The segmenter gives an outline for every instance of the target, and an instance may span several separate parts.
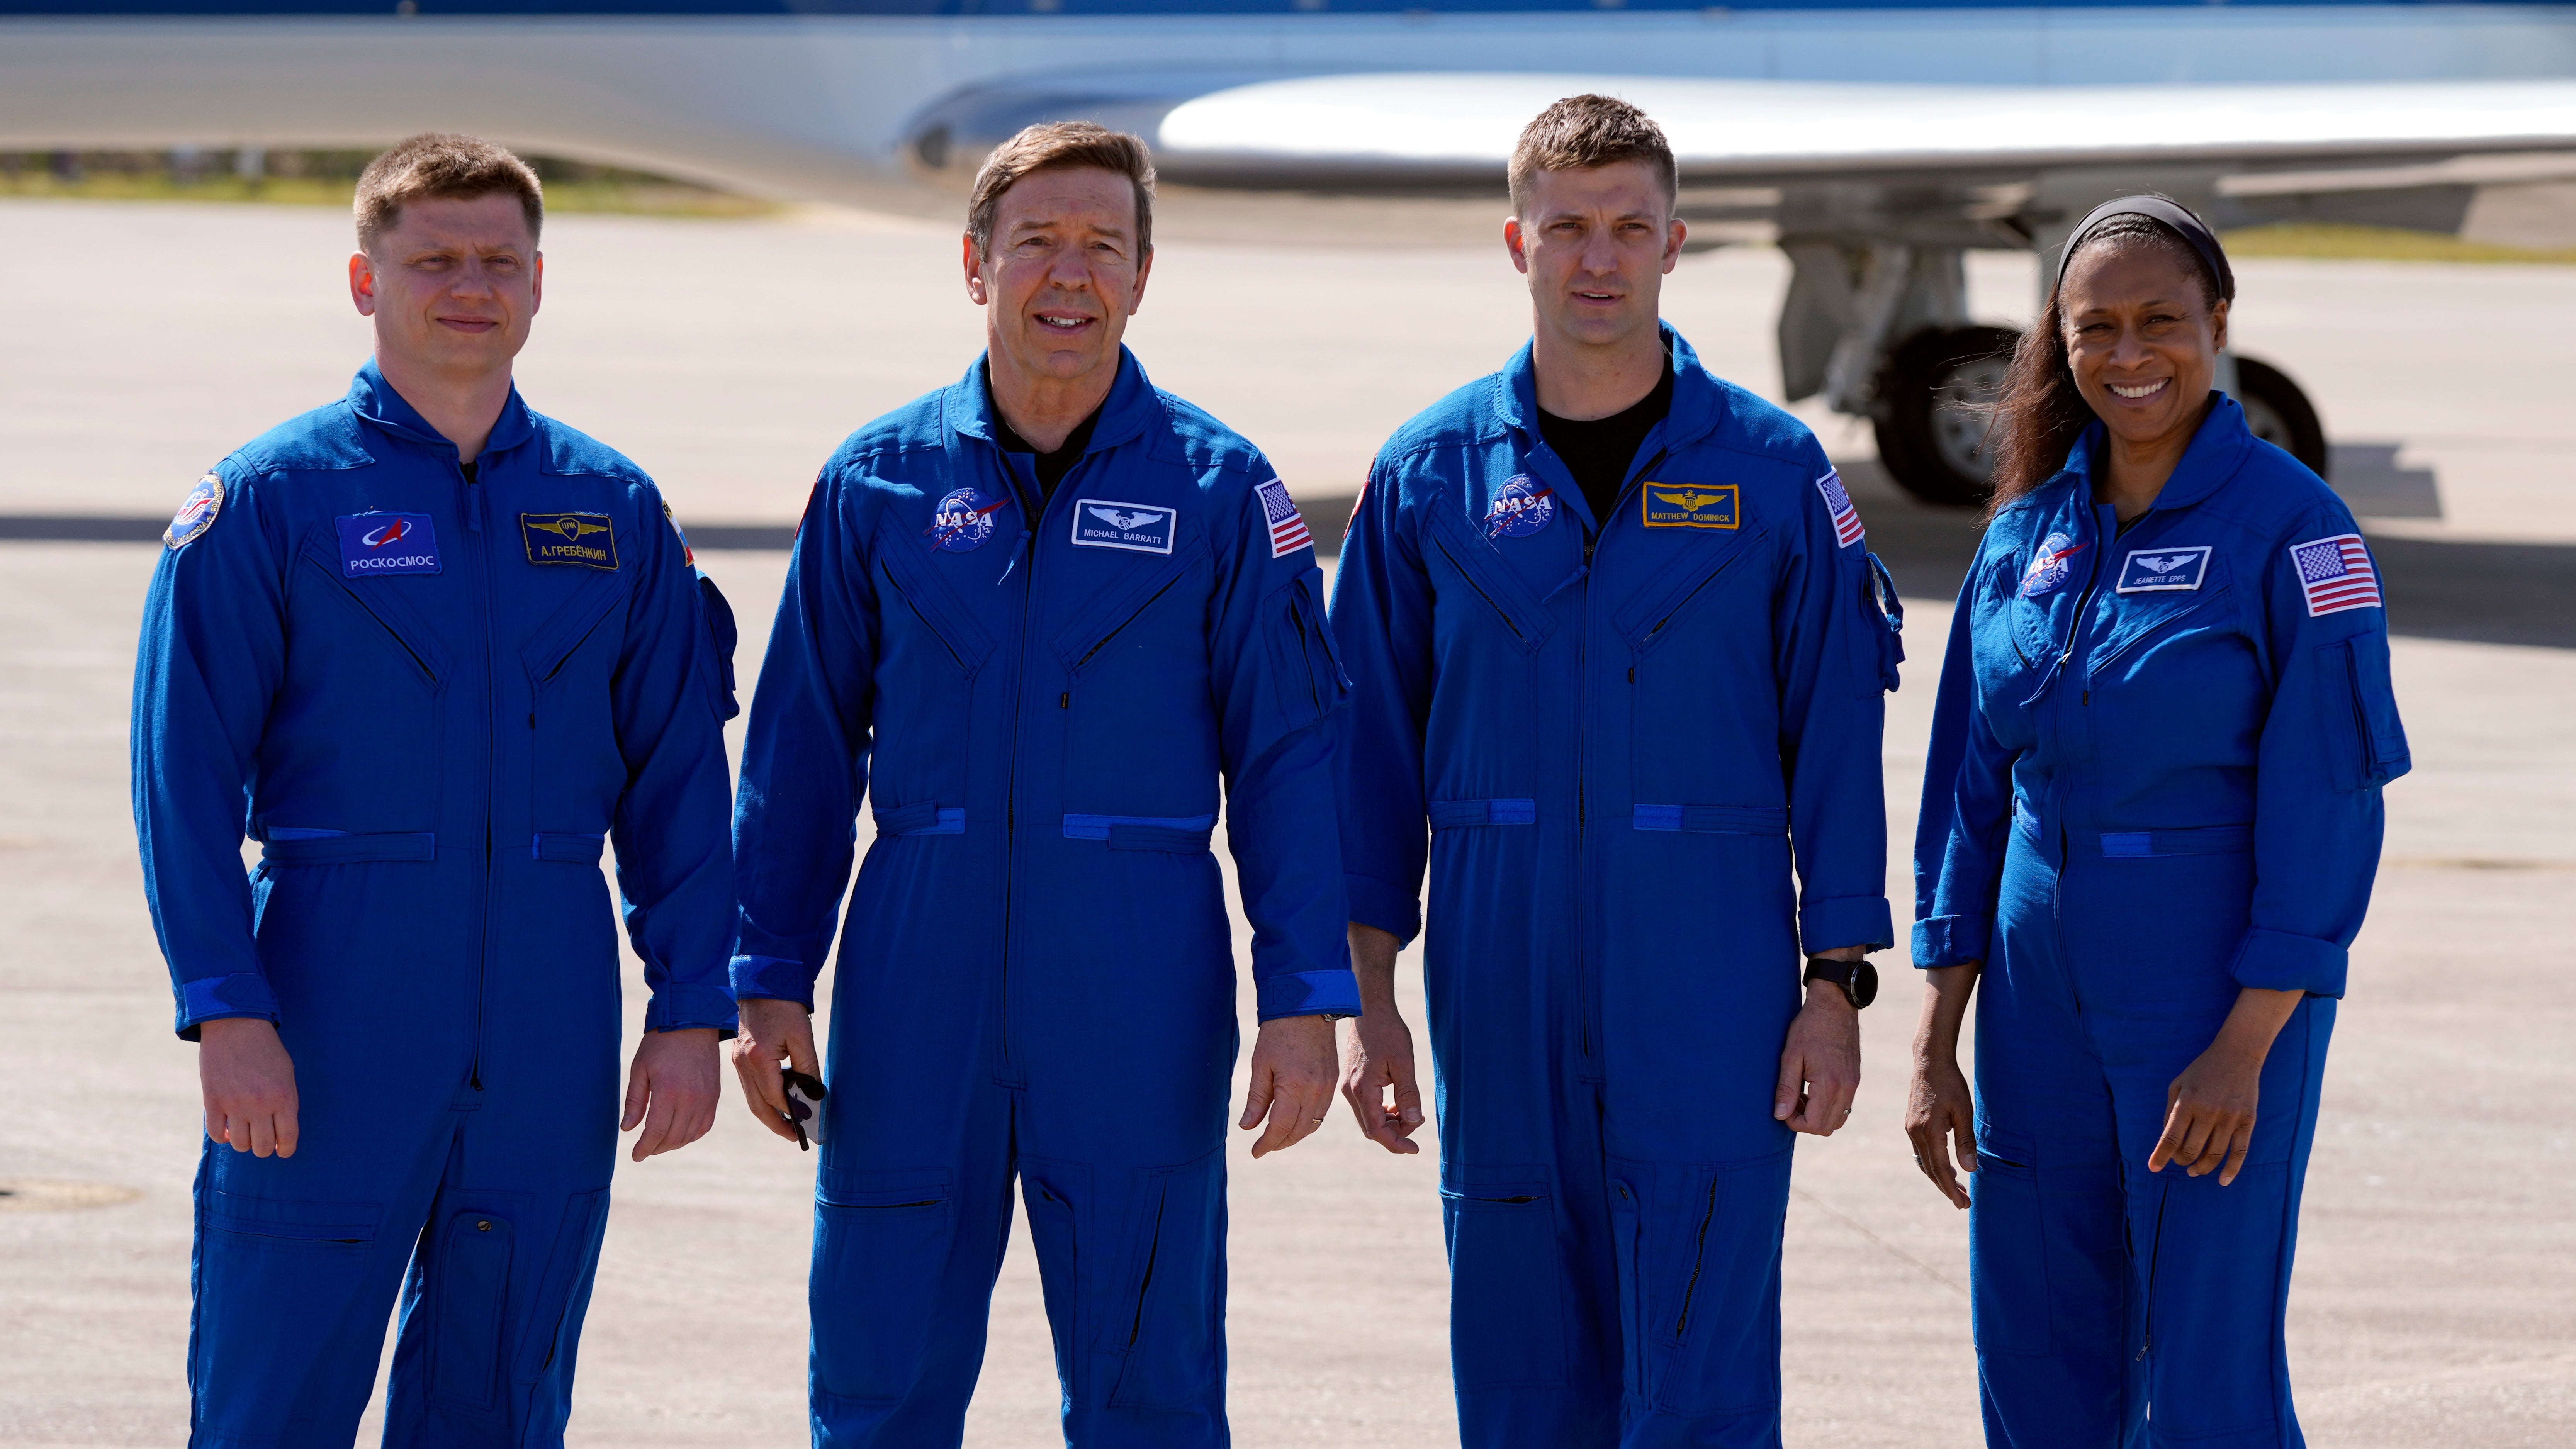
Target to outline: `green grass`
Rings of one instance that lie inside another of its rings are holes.
[[[276,204],[349,208],[352,191],[350,180],[319,177],[281,176],[247,179],[226,172],[184,181],[166,172],[93,171],[69,182],[46,171],[27,170],[12,174],[0,171],[0,197],[18,197]],[[595,179],[550,181],[544,190],[549,214],[604,213],[701,218],[735,218],[773,215],[784,209],[780,204],[711,189],[660,180]]]
[[[2448,262],[2576,264],[2576,248],[2535,250],[2467,241],[2456,237],[2388,228],[2327,224],[2283,224],[2227,232],[2223,240],[2230,257],[2270,257]]]

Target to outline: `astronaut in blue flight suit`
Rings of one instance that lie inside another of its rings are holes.
[[[598,863],[612,838],[628,928],[653,992],[624,1107],[637,1159],[693,1141],[713,1121],[717,1039],[734,1021],[723,978],[731,900],[719,647],[684,545],[651,481],[616,452],[525,407],[509,377],[538,300],[537,179],[515,156],[472,138],[429,135],[387,151],[360,180],[352,296],[375,323],[377,351],[341,401],[298,417],[229,455],[202,479],[172,523],[146,606],[133,709],[134,800],[148,899],[176,989],[179,1033],[199,1041],[208,1137],[196,1182],[191,1446],[344,1449],[354,1438],[400,1286],[385,1443],[412,1449],[560,1444],[619,1132],[617,928]],[[246,880],[238,853],[246,830],[262,857]]]
[[[1914,960],[1930,974],[1908,1123],[1919,1167],[1971,1216],[1972,1309],[1988,1444],[2016,1449],[2271,1449],[2300,1445],[2282,1333],[2300,1198],[2327,1044],[2382,842],[2381,787],[2408,770],[2374,562],[2346,507],[2296,459],[2252,435],[2240,405],[2212,387],[2235,283],[2216,240],[2193,214],[2162,197],[2109,202],[2074,231],[2048,308],[2015,357],[1999,417],[1997,503],[1959,597],[1943,671],[1917,837]],[[1973,1100],[1954,1053],[1972,991],[1978,1016]],[[1963,1191],[1950,1164],[1952,1138],[1975,1186]]]
[[[1260,1029],[1243,1127],[1269,1122],[1254,1155],[1295,1143],[1325,1117],[1333,1088],[1332,1017],[1358,1009],[1343,940],[1329,729],[1346,689],[1326,632],[1317,564],[1304,524],[1263,456],[1212,417],[1153,387],[1119,340],[1151,265],[1150,158],[1137,138],[1069,123],[1031,128],[997,149],[977,179],[963,254],[970,296],[987,309],[988,352],[960,380],[858,430],[826,464],[804,517],[752,712],[737,812],[742,916],[733,979],[745,1026],[734,1056],[756,1117],[789,1137],[778,1064],[815,1071],[808,1013],[852,864],[855,814],[865,794],[876,828],[850,899],[835,978],[812,1265],[810,1401],[815,1444],[903,1449],[960,1443],[1018,1183],[1041,1270],[1071,1446],[1224,1445],[1224,1110],[1237,1044],[1231,936],[1211,843],[1221,788],[1246,916]]]
[[[1851,501],[1811,433],[1785,414],[1705,371],[1688,345],[1656,321],[1659,281],[1680,253],[1671,151],[1651,121],[1624,103],[1590,95],[1559,102],[1530,125],[1514,157],[1508,245],[1531,282],[1537,334],[1502,371],[1461,389],[1398,431],[1379,453],[1340,559],[1332,623],[1355,683],[1344,751],[1344,853],[1363,1002],[1344,1089],[1369,1134],[1398,1153],[1421,1120],[1410,1037],[1391,995],[1396,946],[1423,926],[1416,895],[1430,874],[1426,977],[1439,1094],[1440,1176],[1452,1273],[1452,1359],[1462,1437],[1471,1448],[1778,1444],[1780,1251],[1794,1131],[1829,1133],[1844,1122],[1858,1078],[1857,1014],[1873,982],[1863,952],[1890,944],[1879,739],[1897,643]],[[1801,1007],[1800,947],[1815,957]]]

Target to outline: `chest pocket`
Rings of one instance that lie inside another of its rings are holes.
[[[1115,552],[1105,563],[1134,566],[1049,641],[1067,673],[1057,701],[1064,728],[1064,796],[1066,813],[1157,818],[1193,818],[1213,811],[1221,763],[1211,697],[1207,616],[1213,573],[1203,537],[1185,529],[1170,557]]]
[[[2143,655],[2151,652],[2156,644],[2183,632],[2195,632],[2233,623],[2236,602],[2221,563],[2213,561],[2202,587],[2198,590],[2110,596],[2106,604],[2112,616],[2086,656],[2088,676],[2098,682],[2117,678],[2123,669],[2134,670]]]
[[[1482,534],[1483,526],[1435,502],[1422,536],[1422,556],[1433,590],[1432,649],[1440,688],[1434,692],[1428,737],[1450,743],[1429,758],[1428,793],[1433,800],[1529,800],[1540,796],[1537,735],[1546,712],[1539,708],[1543,650],[1560,621],[1550,607]]]
[[[288,604],[290,620],[286,687],[279,718],[296,717],[302,728],[271,728],[264,750],[259,826],[359,835],[432,832],[436,829],[446,729],[443,702],[453,672],[449,658],[412,593],[439,582],[434,577],[344,578],[326,525],[306,542]]]
[[[1990,711],[2021,704],[2063,642],[2050,637],[2045,602],[2019,598],[2020,562],[2012,553],[2005,553],[1983,562],[1977,588],[1966,596],[1973,615],[1974,659],[1981,701]]]
[[[625,634],[617,611],[628,598],[630,573],[566,569],[548,572],[576,576],[566,598],[532,634],[521,655],[532,688],[528,725],[532,733],[530,799],[536,837],[530,848],[539,859],[598,859],[597,844],[605,835],[626,782],[624,759],[617,745],[613,692]]]
[[[1640,805],[1774,807],[1782,802],[1777,749],[1779,702],[1772,630],[1770,572],[1757,566],[1763,532],[1688,536],[1675,558],[1639,588],[1612,616],[1612,626],[1629,649],[1625,683],[1629,694],[1634,798]]]
[[[1500,558],[1479,526],[1451,509],[1434,506],[1429,540],[1434,556],[1448,567],[1435,571],[1435,594],[1457,595],[1458,608],[1438,607],[1435,626],[1446,671],[1447,657],[1460,645],[1495,645],[1524,654],[1535,654],[1546,642],[1558,622],[1552,610],[1506,561]]]
[[[909,529],[890,524],[879,531],[871,547],[881,591],[877,613],[877,657],[870,793],[878,813],[965,808],[972,734],[974,682],[993,651],[994,640],[932,568],[927,567],[924,542]]]

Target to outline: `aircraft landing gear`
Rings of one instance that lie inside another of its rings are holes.
[[[2000,394],[2019,332],[1989,325],[1927,330],[1914,336],[1892,354],[1876,386],[1884,413],[1873,422],[1882,465],[1903,488],[1927,502],[1958,506],[1981,504],[1990,486],[1992,460],[1986,448],[1989,419],[1982,409]]]
[[[2319,417],[2301,389],[2285,373],[2255,359],[2240,357],[2236,359],[2237,385],[2233,394],[2245,411],[2248,428],[2259,438],[2287,451],[2323,479],[2328,477],[2329,450]]]

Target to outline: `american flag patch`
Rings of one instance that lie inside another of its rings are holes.
[[[1282,481],[1274,478],[1257,486],[1256,493],[1262,504],[1269,529],[1272,558],[1279,558],[1298,549],[1311,546],[1311,535]]]
[[[2382,594],[2371,559],[2360,534],[2345,534],[2292,545],[2289,550],[2303,589],[2307,611],[2312,618],[2350,609],[2383,607]]]
[[[1837,471],[1830,470],[1815,481],[1827,506],[1837,534],[1838,547],[1847,547],[1860,541],[1865,535],[1865,530],[1850,500]]]

